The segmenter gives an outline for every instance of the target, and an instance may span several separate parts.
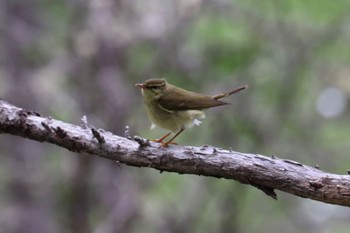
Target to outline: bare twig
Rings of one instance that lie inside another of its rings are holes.
[[[125,130],[124,135],[127,139],[131,139],[132,137],[130,135],[129,130],[129,126],[125,126]]]
[[[86,128],[90,128],[88,126],[88,123],[86,115],[85,115],[81,118],[82,126],[82,127],[86,129]]]
[[[104,131],[98,131],[98,136],[92,134],[90,129],[45,117],[35,112],[22,109],[0,100],[0,132],[55,144],[75,152],[83,152],[99,156],[132,166],[143,167],[151,167],[160,171],[175,172],[181,174],[192,174],[237,180],[242,183],[249,184],[260,189],[270,196],[276,199],[275,188],[298,196],[312,199],[327,203],[350,206],[350,176],[331,174],[292,160],[280,159],[275,156],[271,158],[261,155],[237,152],[230,150],[226,150],[206,145],[199,147],[171,146],[167,148],[159,147],[159,144],[150,142],[146,143],[140,143],[144,140],[132,140]],[[103,147],[99,139],[104,138]]]
[[[91,130],[91,131],[93,135],[95,139],[96,138],[99,143],[101,144],[105,143],[105,139],[104,138],[99,131],[92,127]]]

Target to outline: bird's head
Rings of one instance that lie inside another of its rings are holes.
[[[138,83],[134,85],[140,88],[142,93],[145,98],[151,98],[156,99],[160,97],[164,92],[167,84],[166,79],[150,79],[142,83]]]

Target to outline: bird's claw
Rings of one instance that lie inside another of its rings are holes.
[[[169,146],[169,144],[178,145],[177,143],[173,142],[161,142],[160,148],[165,148]]]

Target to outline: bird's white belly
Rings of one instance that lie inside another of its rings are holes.
[[[196,110],[174,111],[168,111],[158,106],[158,104],[151,104],[147,109],[147,113],[151,121],[157,126],[171,131],[176,132],[182,129],[191,127],[200,123],[199,119],[201,119],[205,117],[204,111]]]

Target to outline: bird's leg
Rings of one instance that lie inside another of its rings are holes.
[[[158,139],[150,140],[150,141],[159,143],[163,143],[163,140],[168,137],[171,133],[170,131],[169,133]]]
[[[183,128],[178,132],[168,141],[164,143],[163,142],[161,146],[163,147],[166,147],[170,144],[177,144],[173,142],[172,142],[177,136],[183,132],[185,128]]]

